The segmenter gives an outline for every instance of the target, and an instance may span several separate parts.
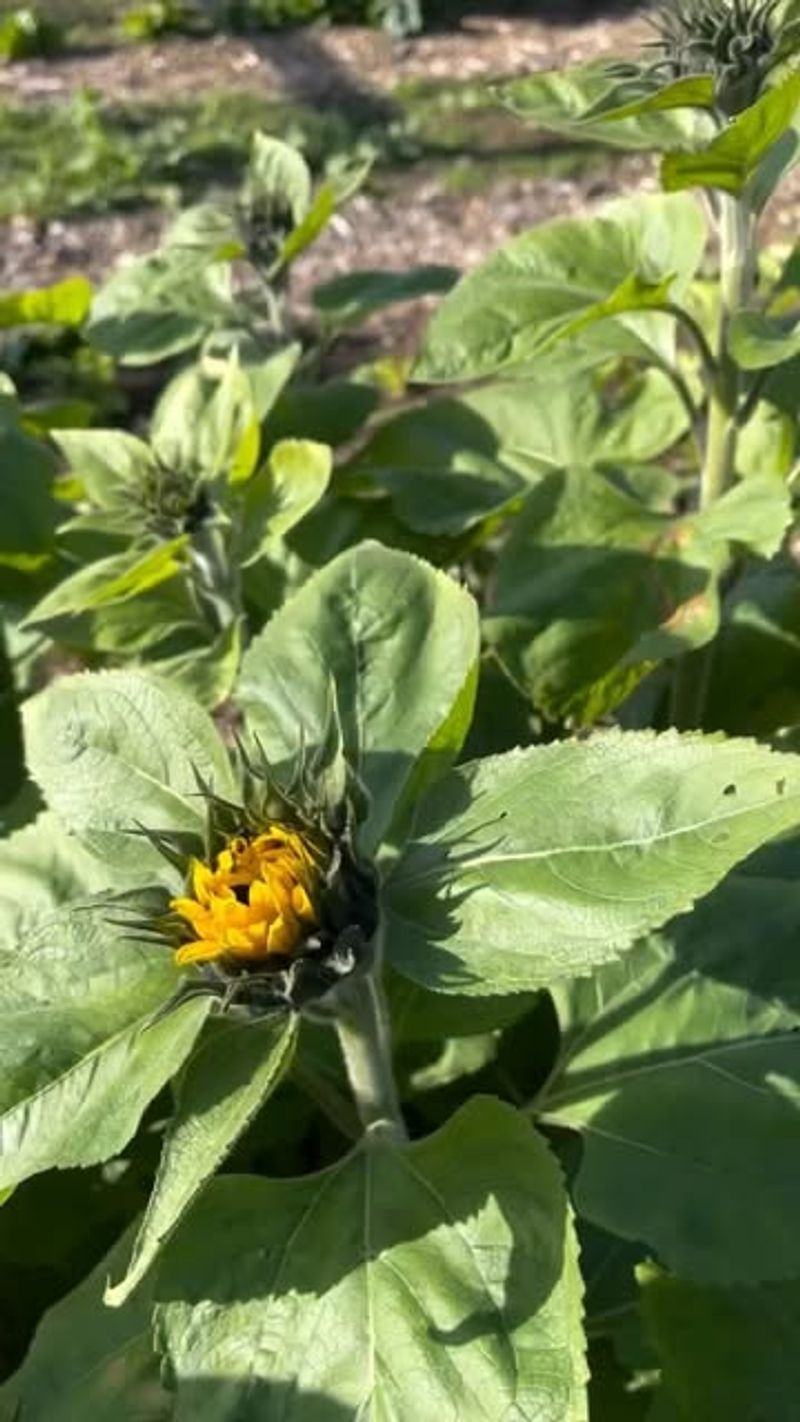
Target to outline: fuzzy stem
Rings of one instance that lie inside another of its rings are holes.
[[[710,390],[704,454],[700,476],[699,507],[706,510],[729,489],[734,479],[739,420],[740,374],[728,348],[731,320],[746,301],[751,285],[753,218],[747,204],[723,192],[719,201],[720,279],[720,317],[716,335],[714,357],[716,374]],[[682,730],[701,726],[710,679],[716,642],[712,641],[696,652],[685,655],[676,662],[672,684],[671,721]]]
[[[399,1104],[392,1066],[391,1045],[388,1015],[380,983],[373,970],[350,980],[342,997],[336,1020],[336,1028],[348,1075],[360,1118],[365,1129],[376,1127],[399,1143],[407,1139]]]

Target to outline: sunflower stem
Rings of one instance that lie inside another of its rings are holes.
[[[378,1128],[383,1135],[401,1143],[408,1139],[400,1108],[392,1065],[391,1042],[388,1013],[377,968],[350,980],[342,994],[336,1018],[336,1028],[351,1087],[361,1121],[365,1129]]]
[[[720,313],[714,352],[716,376],[710,391],[699,492],[699,509],[706,510],[728,491],[735,479],[735,461],[740,422],[740,374],[729,348],[730,327],[733,318],[746,302],[752,285],[753,245],[753,216],[746,202],[721,192],[719,214],[720,266]],[[672,690],[671,721],[680,729],[691,729],[702,726],[716,643],[712,640],[697,651],[683,656],[675,664]]]

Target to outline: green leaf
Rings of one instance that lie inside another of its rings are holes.
[[[253,136],[250,159],[245,181],[246,200],[256,215],[265,219],[276,213],[289,212],[294,228],[307,216],[311,203],[311,174],[307,163],[298,149],[258,130]]]
[[[800,571],[793,559],[786,557],[745,570],[723,607],[721,627],[715,649],[706,706],[707,725],[735,734],[770,735],[781,728],[800,722]]]
[[[493,998],[434,993],[390,970],[386,974],[387,996],[391,1018],[392,1040],[398,1044],[430,1042],[447,1038],[472,1037],[507,1028],[524,1016],[538,1000],[535,994],[502,995]]]
[[[249,359],[246,350],[242,353],[242,363],[250,385],[254,408],[259,421],[264,421],[289,382],[302,355],[302,344],[295,341],[275,351],[266,359],[261,358]]]
[[[211,999],[208,995],[191,1000],[152,1022],[145,1019],[108,1040],[39,1091],[15,1105],[0,1117],[0,1188],[11,1186],[48,1169],[92,1165],[117,1155],[131,1139],[148,1104],[178,1070],[186,1058],[210,1008]]]
[[[285,439],[273,446],[267,464],[250,479],[242,491],[242,531],[240,541],[239,560],[244,567],[254,561],[267,549],[271,540],[284,535],[300,521],[321,499],[329,483],[332,465],[332,452],[328,446],[308,439]]]
[[[69,471],[79,479],[92,503],[101,509],[115,510],[128,508],[143,484],[153,476],[155,463],[152,452],[143,441],[123,431],[112,429],[91,429],[87,430],[55,430],[52,437],[67,459]]]
[[[637,314],[642,292],[672,279],[672,297],[679,298],[700,261],[706,238],[703,216],[695,202],[680,194],[672,197],[643,197],[616,201],[595,217],[554,220],[512,239],[466,276],[443,301],[430,324],[413,374],[415,379],[429,382],[469,379],[526,366],[585,321],[604,313],[597,308],[613,297],[628,311],[624,298],[636,303],[631,315],[619,315],[601,326],[605,359],[616,352],[650,357],[668,351],[674,328],[673,318],[659,313]]]
[[[797,1346],[797,1320],[800,1316],[800,1283],[796,1280],[757,1287],[728,1289],[704,1287],[643,1267],[639,1273],[645,1326],[662,1364],[662,1385],[675,1401],[679,1422],[694,1422],[698,1418],[724,1418],[726,1422],[775,1422],[792,1416],[800,1387],[800,1353]]]
[[[0,293],[0,328],[24,324],[40,323],[76,327],[81,326],[88,313],[92,296],[92,287],[90,282],[82,276],[69,277],[48,287],[23,291]]]
[[[50,912],[29,913],[19,924],[17,934],[4,933],[0,951],[0,1109],[4,1111],[37,1094],[95,1050],[163,1004],[177,985],[177,973],[170,954],[162,947],[140,942],[131,928],[112,922],[115,910],[107,898],[60,907]]]
[[[514,112],[537,128],[546,128],[575,139],[597,142],[620,148],[654,150],[695,146],[698,137],[713,133],[713,124],[702,115],[674,112],[682,105],[707,107],[709,76],[693,76],[662,86],[642,73],[632,81],[621,81],[606,62],[594,62],[564,70],[543,71],[496,86],[497,98]]]
[[[26,777],[21,723],[14,669],[9,652],[3,620],[0,615],[0,805],[4,806],[20,792]],[[2,895],[2,847],[0,843],[0,899]],[[0,902],[0,918],[2,915],[2,906]]]
[[[211,719],[189,699],[154,676],[116,671],[65,677],[25,704],[25,723],[29,767],[50,805],[91,850],[108,860],[162,882],[167,871],[166,861],[137,834],[137,829],[185,831],[189,838],[203,835],[205,812],[196,777],[198,773],[222,796],[236,795],[229,760]]]
[[[401,1150],[371,1139],[323,1174],[287,1181],[242,1176],[213,1183],[170,1245],[155,1291],[163,1300],[159,1328],[177,1384],[176,1418],[205,1422],[234,1413],[243,1422],[280,1414],[287,1422],[451,1415],[463,1422],[497,1422],[514,1414],[554,1422],[585,1422],[579,1276],[563,1184],[547,1148],[510,1107],[488,1099],[474,1099],[431,1138]]]
[[[712,575],[720,563],[720,545],[703,536],[695,518],[674,519],[651,510],[601,470],[576,468],[548,475],[530,495],[498,559],[485,633],[514,683],[549,717],[570,716],[587,725],[618,704],[650,669],[651,658],[677,654],[710,639],[717,627],[718,603]]]
[[[746,370],[769,369],[800,354],[800,325],[795,317],[784,317],[772,316],[759,312],[742,311],[732,317],[729,338],[730,351],[739,366]]]
[[[777,550],[790,517],[787,490],[778,478],[756,476],[736,485],[710,509],[677,518],[648,509],[609,474],[596,470],[574,468],[545,478],[529,497],[499,557],[484,631],[511,679],[548,717],[573,717],[588,725],[620,703],[657,661],[704,644],[717,632],[719,614],[718,578],[725,565],[731,543],[739,543],[767,556]]]
[[[14,936],[20,925],[80,895],[114,887],[115,871],[113,866],[105,866],[65,831],[57,817],[50,812],[43,812],[31,823],[0,841],[0,941]]]
[[[39,627],[50,625],[58,620],[126,601],[156,587],[180,573],[185,565],[180,555],[186,551],[189,540],[186,534],[145,550],[135,546],[122,553],[99,559],[81,568],[58,583],[36,604],[25,620],[25,627]]]
[[[61,512],[52,495],[55,460],[47,446],[24,431],[19,424],[19,409],[12,397],[3,397],[0,401],[0,467],[2,471],[0,482],[0,563],[25,569],[34,567],[52,550],[54,531]]]
[[[247,375],[240,367],[235,352],[222,366],[221,374],[214,376],[209,371],[210,361],[190,367],[174,377],[162,394],[154,412],[151,430],[152,445],[157,460],[166,468],[192,472],[210,480],[223,476],[233,483],[249,479],[259,454],[259,427]]]
[[[716,104],[714,75],[703,73],[682,77],[632,99],[622,101],[625,84],[624,79],[616,90],[594,105],[590,113],[606,122],[618,122],[624,119],[644,114],[663,112],[686,108],[714,109]],[[647,82],[644,74],[631,81],[631,88],[641,90]]]
[[[688,917],[639,945],[624,962],[603,969],[589,980],[556,989],[563,1034],[562,1059],[539,1105],[549,1119],[579,1132],[584,1142],[574,1188],[578,1210],[592,1221],[626,1238],[644,1242],[669,1267],[694,1278],[720,1282],[774,1278],[800,1271],[800,1247],[795,1226],[800,1196],[800,1138],[796,1078],[800,1063],[800,975],[794,943],[800,896],[797,883],[798,841],[776,844],[739,869]],[[741,805],[740,755],[731,755],[728,806]]]
[[[439,265],[424,265],[400,271],[374,270],[360,270],[336,277],[315,287],[312,294],[313,303],[326,323],[335,328],[361,323],[373,314],[389,305],[430,295],[445,293],[451,289],[459,275],[458,268]]]
[[[228,1022],[205,1038],[189,1061],[179,1086],[175,1110],[164,1143],[160,1165],[148,1207],[136,1239],[128,1269],[120,1283],[106,1289],[106,1302],[116,1307],[124,1303],[148,1271],[158,1253],[190,1205],[232,1149],[234,1143],[281,1080],[289,1065],[296,1041],[298,1018],[284,1014],[251,1023]]]
[[[661,172],[662,186],[669,192],[693,186],[716,188],[739,197],[767,153],[791,126],[800,105],[800,74],[792,73],[783,82],[768,90],[751,106],[739,114],[705,149],[691,153],[667,153],[662,160]]]
[[[641,934],[688,908],[751,851],[800,819],[800,767],[797,757],[777,754],[752,743],[692,735],[609,732],[585,741],[555,743],[484,759],[455,769],[418,808],[415,841],[407,848],[386,886],[387,953],[394,968],[433,990],[483,995],[534,989],[581,976],[630,949]]]
[[[459,534],[519,498],[542,474],[577,463],[588,466],[607,460],[650,460],[683,435],[687,416],[667,378],[657,371],[649,371],[614,403],[604,399],[589,376],[580,373],[568,382],[543,378],[492,385],[463,396],[434,399],[385,421],[346,468],[348,477],[365,477],[390,493],[397,516],[411,529],[430,534]]]
[[[131,1243],[129,1231],[81,1284],[47,1312],[39,1326],[23,1365],[0,1390],[0,1417],[37,1422],[117,1422],[123,1417],[129,1422],[170,1422],[174,1401],[163,1389],[159,1377],[159,1362],[150,1338],[151,1301],[145,1291],[123,1311],[110,1310],[103,1305],[103,1286],[108,1274],[122,1263]]]
[[[324,744],[332,680],[343,730],[345,753],[362,778],[371,798],[369,818],[363,829],[367,846],[373,850],[385,835],[422,759],[426,774],[445,767],[461,747],[469,711],[450,719],[473,676],[479,650],[478,613],[472,598],[452,580],[412,556],[367,542],[334,559],[281,608],[244,655],[238,700],[270,759],[279,762],[294,758],[302,742],[311,747]]]
[[[749,549],[765,558],[778,552],[791,519],[791,504],[790,493],[783,481],[771,475],[760,476],[756,474],[736,484],[696,518],[696,525],[702,536],[712,541],[723,540]]]
[[[358,432],[378,406],[379,398],[376,390],[361,384],[344,380],[333,380],[323,385],[295,382],[283,392],[267,419],[264,432],[265,444],[285,438],[310,438],[335,446],[347,442]]]
[[[118,270],[95,297],[85,333],[88,341],[122,363],[133,366],[147,365],[194,348],[214,327],[235,322],[237,311],[233,300],[229,267],[194,248],[175,244],[135,260]]]
[[[357,159],[344,167],[320,186],[303,218],[288,235],[282,245],[277,266],[290,265],[316,239],[327,226],[336,210],[356,192],[366,178],[372,164],[372,157]]]
[[[150,671],[165,678],[194,701],[212,712],[230,696],[237,678],[242,654],[242,619],[235,619],[209,644],[193,647],[188,651],[157,659],[150,663]]]

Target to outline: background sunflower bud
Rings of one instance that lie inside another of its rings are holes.
[[[659,66],[671,79],[706,73],[714,75],[717,107],[728,116],[735,115],[755,102],[771,69],[781,59],[777,18],[778,0],[673,0],[658,12],[652,21],[658,36],[652,46],[660,55]]]

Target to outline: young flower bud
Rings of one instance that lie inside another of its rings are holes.
[[[233,1003],[257,1013],[282,1003],[297,1009],[323,996],[350,974],[370,967],[378,919],[376,876],[371,866],[359,858],[353,843],[358,801],[340,769],[308,774],[305,765],[287,788],[272,780],[263,756],[258,760],[239,747],[243,802],[238,806],[217,798],[209,786],[199,785],[208,807],[206,853],[187,858],[184,847],[170,834],[151,833],[152,842],[186,873],[185,892],[169,901],[169,915],[160,919],[159,930],[173,948],[177,968],[196,968],[201,976],[186,985],[190,992],[202,987],[218,994],[226,1006]],[[341,798],[330,798],[336,787]]]
[[[756,102],[770,69],[779,61],[779,33],[775,18],[778,0],[672,0],[658,11],[652,21],[658,37],[652,44],[659,57],[655,66],[671,79],[706,73],[714,75],[716,105],[726,116],[731,117]]]

